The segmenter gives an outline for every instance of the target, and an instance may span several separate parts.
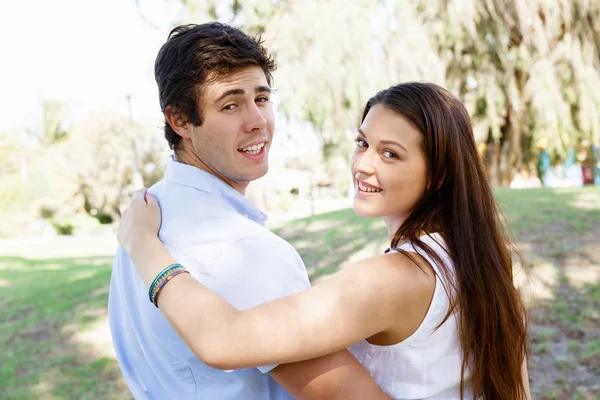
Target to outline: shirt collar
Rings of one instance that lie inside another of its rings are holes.
[[[189,187],[209,193],[215,197],[223,200],[225,204],[238,213],[259,223],[264,225],[268,216],[255,206],[244,196],[227,184],[215,176],[196,167],[181,163],[176,161],[173,155],[170,155],[168,161],[164,179],[175,184]]]

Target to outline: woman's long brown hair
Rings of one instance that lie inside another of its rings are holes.
[[[501,214],[477,151],[470,118],[464,106],[451,94],[437,85],[425,83],[405,83],[381,91],[369,100],[363,114],[363,121],[372,106],[379,104],[398,113],[410,121],[422,133],[422,145],[428,166],[428,185],[420,201],[393,237],[391,245],[395,247],[401,242],[411,242],[416,248],[425,252],[439,264],[451,287],[445,289],[450,295],[450,309],[444,321],[457,311],[460,339],[464,355],[461,372],[461,399],[464,392],[465,376],[469,373],[475,398],[482,397],[486,400],[521,400],[526,398],[521,368],[527,352],[527,326],[525,308],[521,297],[513,282],[512,269],[511,246],[501,222]],[[438,232],[443,236],[455,270],[450,272],[431,249],[418,238],[423,232]]]

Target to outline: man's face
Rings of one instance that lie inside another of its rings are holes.
[[[270,100],[271,92],[265,74],[259,66],[252,66],[237,72],[223,76],[204,86],[199,97],[199,103],[203,124],[194,128],[191,140],[195,154],[207,171],[218,177],[243,194],[248,183],[265,175],[268,169],[268,154],[274,131],[274,115],[273,106]]]

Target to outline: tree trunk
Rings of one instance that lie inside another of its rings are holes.
[[[490,175],[493,183],[503,186],[509,186],[515,174],[521,170],[523,165],[522,138],[523,128],[525,123],[527,108],[527,102],[525,86],[528,78],[528,73],[519,68],[515,68],[514,73],[514,78],[518,92],[519,98],[516,104],[510,100],[510,95],[507,89],[509,86],[510,79],[504,86],[505,90],[505,98],[507,99],[505,124],[501,127],[501,136],[499,143],[495,143],[499,148],[495,149],[497,157],[490,160],[498,164],[492,168],[493,175]]]
[[[493,186],[497,186],[499,182],[498,177],[498,167],[500,151],[500,143],[493,139],[491,130],[488,135],[486,146],[485,163],[487,168],[488,174],[488,178]]]
[[[502,128],[502,146],[499,157],[498,180],[501,186],[509,186],[516,172],[521,168],[522,164],[521,138],[523,122],[523,114],[524,106],[520,110],[516,110],[509,104],[508,114],[506,123]]]

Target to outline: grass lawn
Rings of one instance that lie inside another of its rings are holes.
[[[111,265],[116,242],[114,238],[81,238],[60,237],[47,242],[28,242],[15,246],[0,249],[0,306],[3,311],[0,317],[0,346],[3,350],[0,366],[0,399],[111,399],[130,398],[115,360],[106,322],[106,304]]]
[[[130,397],[114,358],[106,321],[107,294],[112,256],[117,242],[111,237],[79,238],[62,237],[46,241],[29,241],[9,246],[0,244],[0,307],[0,346],[3,350],[0,366],[0,399],[118,399]],[[530,373],[536,399],[600,399],[600,221],[600,188],[556,190],[498,191],[497,195],[513,226],[513,232],[526,258],[529,279],[521,282],[531,315],[531,342]],[[387,231],[381,221],[359,218],[350,210],[341,210],[304,219],[294,220],[273,229],[294,245],[305,261],[311,278],[315,282],[351,262],[381,252],[387,245]]]

